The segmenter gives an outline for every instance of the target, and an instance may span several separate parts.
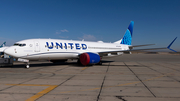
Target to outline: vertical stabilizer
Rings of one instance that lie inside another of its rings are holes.
[[[120,43],[120,44],[131,45],[132,37],[133,31],[134,21],[131,21],[131,22],[128,28],[125,33],[125,34],[122,39]]]
[[[0,47],[0,48],[5,46],[6,44],[6,42],[4,42]]]

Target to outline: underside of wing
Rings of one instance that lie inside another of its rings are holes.
[[[129,49],[134,49],[132,48],[138,47],[149,46],[154,45],[156,44],[146,44],[142,45],[137,45],[129,46]]]
[[[164,48],[156,48],[142,49],[133,49],[125,50],[113,51],[99,52],[99,55],[102,56],[107,56],[111,54],[112,55],[126,54],[131,54],[131,52],[140,51],[153,50],[158,50],[165,49],[169,49],[166,47],[162,47]]]

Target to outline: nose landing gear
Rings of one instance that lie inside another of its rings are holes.
[[[26,67],[27,69],[31,66],[29,66],[29,60],[25,59],[18,58],[18,61],[26,63],[25,69]]]
[[[27,70],[29,67],[30,67],[28,62],[26,65]]]

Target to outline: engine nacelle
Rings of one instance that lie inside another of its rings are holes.
[[[84,53],[80,55],[80,61],[82,65],[86,65],[95,64],[100,62],[100,56],[98,54],[92,53]]]

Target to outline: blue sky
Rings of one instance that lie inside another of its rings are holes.
[[[0,43],[3,43],[3,41],[7,41],[7,45],[11,45],[15,42],[25,39],[36,38],[48,38],[80,40],[85,39],[85,40],[96,41],[101,40],[105,42],[113,42],[121,39],[125,32],[130,22],[130,21],[134,21],[134,28],[132,44],[134,45],[154,43],[157,45],[153,47],[163,47],[168,45],[175,37],[179,37],[173,45],[173,48],[180,51],[180,24],[180,5],[180,0],[0,0]]]

